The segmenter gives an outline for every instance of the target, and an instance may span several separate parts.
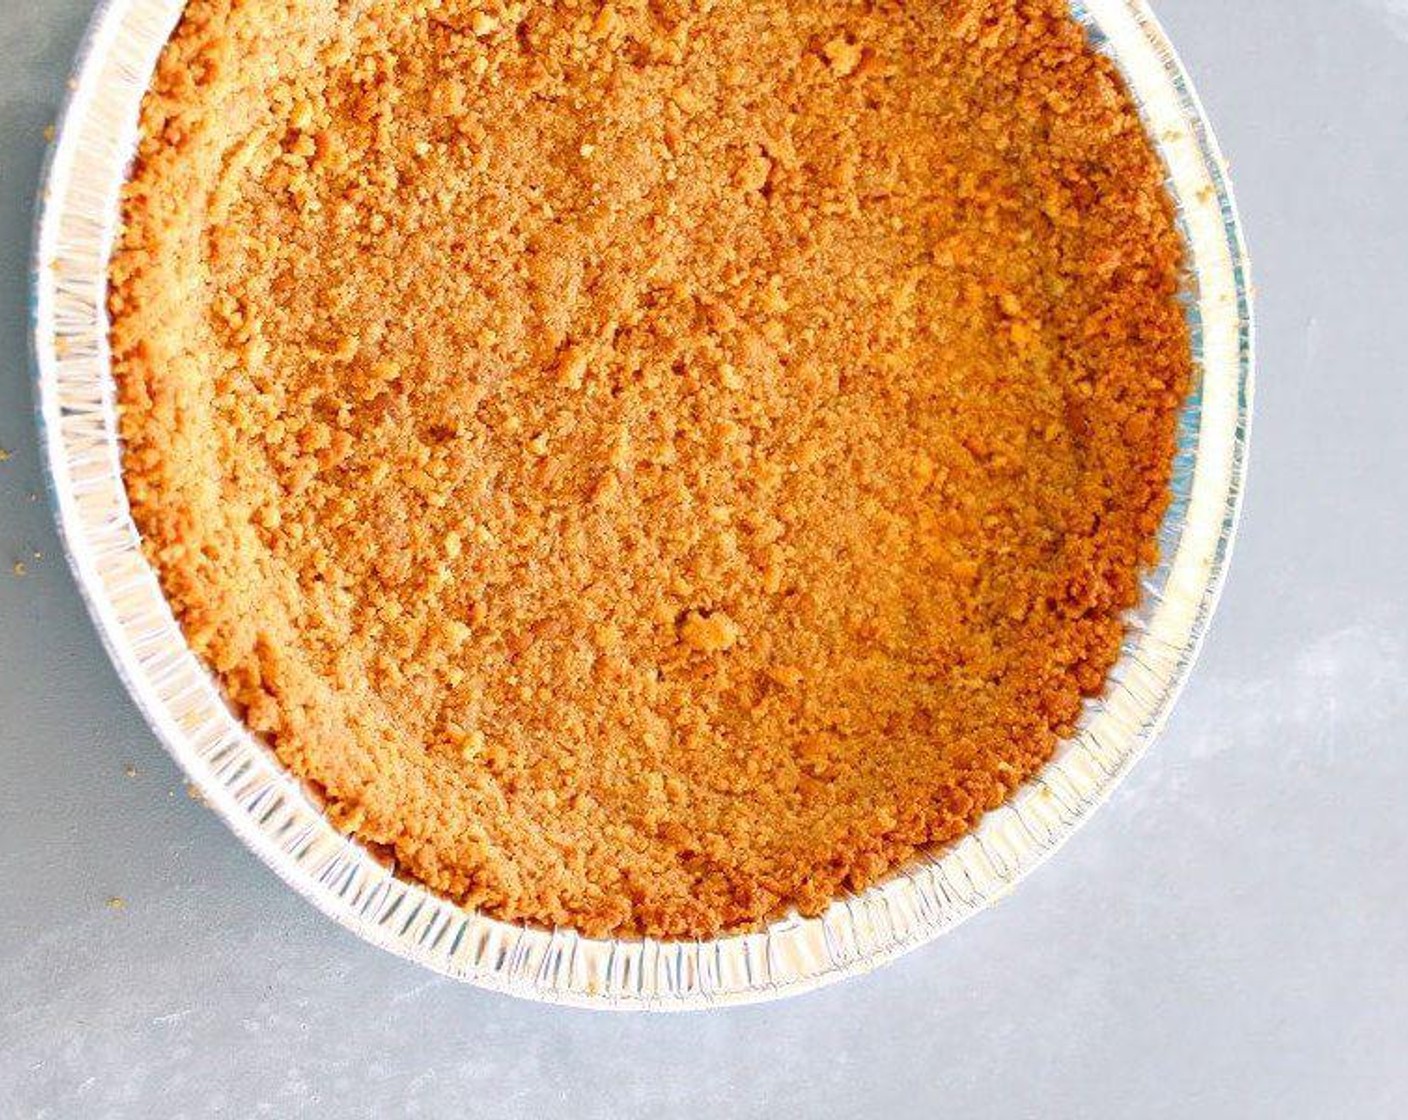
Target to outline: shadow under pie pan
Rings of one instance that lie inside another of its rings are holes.
[[[1119,66],[1164,165],[1188,254],[1185,298],[1197,378],[1180,414],[1172,500],[1160,529],[1161,563],[1144,576],[1141,601],[1103,695],[1088,703],[1077,731],[1038,774],[964,839],[811,919],[792,915],[758,932],[703,941],[609,940],[510,924],[462,908],[402,878],[332,825],[299,783],[229,709],[215,681],[188,647],[142,550],[123,485],[105,306],[108,262],[116,231],[119,194],[135,144],[138,108],[162,47],[179,17],[184,0],[109,0],[99,8],[84,45],[43,184],[33,269],[37,412],[48,482],[71,567],[113,663],[151,725],[211,807],[287,883],[338,922],[374,944],[456,979],[526,998],[600,1008],[697,1009],[794,995],[871,969],[936,937],[1005,894],[1091,815],[1157,735],[1191,669],[1219,595],[1237,520],[1245,468],[1252,387],[1252,325],[1248,263],[1224,163],[1189,80],[1156,20],[1142,0],[1085,0],[1071,5],[1096,46]]]

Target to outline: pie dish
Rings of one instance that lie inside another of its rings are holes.
[[[283,861],[283,870],[302,874],[321,856],[324,873],[331,870],[339,885],[319,901],[336,907],[354,906],[365,922],[385,932],[389,918],[409,905],[417,922],[430,920],[417,936],[430,942],[428,953],[448,952],[461,966],[453,969],[445,959],[437,963],[452,970],[485,978],[506,971],[522,980],[522,960],[493,962],[493,942],[512,940],[520,952],[538,951],[535,966],[551,974],[544,994],[577,999],[596,990],[616,1001],[667,1002],[680,992],[685,1000],[763,994],[776,984],[798,985],[818,981],[835,973],[837,961],[860,956],[869,962],[909,944],[919,934],[916,931],[930,934],[982,900],[993,886],[1009,881],[1067,829],[1062,817],[1077,815],[1092,789],[1102,789],[1128,762],[1139,744],[1158,721],[1185,669],[1204,623],[1230,535],[1230,512],[1235,510],[1244,438],[1245,394],[1249,372],[1249,325],[1245,305],[1245,269],[1230,214],[1190,211],[1187,189],[1200,175],[1207,179],[1200,187],[1202,205],[1216,205],[1225,195],[1218,195],[1223,184],[1205,138],[1196,128],[1178,136],[1162,133],[1156,126],[1156,95],[1161,88],[1150,71],[1146,75],[1148,90],[1139,83],[1140,71],[1132,70],[1125,56],[1118,54],[1152,135],[1159,141],[1159,151],[1171,170],[1172,191],[1189,249],[1188,262],[1194,282],[1188,286],[1191,314],[1183,338],[1190,341],[1186,350],[1199,360],[1200,382],[1180,413],[1180,459],[1172,460],[1173,503],[1162,518],[1162,559],[1154,571],[1125,641],[1125,651],[1102,701],[1088,707],[1079,729],[1068,726],[1075,723],[1076,712],[1063,706],[1046,727],[1052,737],[1065,731],[1077,731],[1073,740],[1060,748],[1052,762],[1044,761],[1054,741],[1017,758],[1022,759],[1020,773],[1012,781],[1014,787],[1033,774],[1036,780],[1019,785],[1015,798],[1002,808],[983,817],[977,831],[947,851],[933,853],[917,865],[907,863],[908,857],[916,849],[928,850],[937,841],[958,835],[926,834],[887,850],[872,865],[862,861],[858,873],[850,865],[828,885],[820,896],[809,898],[798,890],[773,890],[768,883],[753,883],[741,891],[735,879],[727,879],[728,890],[722,894],[735,904],[740,896],[745,900],[733,911],[722,905],[706,905],[701,911],[650,898],[649,885],[624,915],[565,904],[556,912],[537,899],[537,910],[514,909],[514,900],[528,896],[499,892],[498,898],[454,890],[454,884],[434,883],[444,893],[463,895],[462,899],[492,913],[497,908],[505,918],[532,921],[536,925],[576,926],[594,934],[646,935],[646,941],[595,939],[567,931],[525,930],[493,919],[482,912],[464,915],[413,884],[391,878],[362,844],[338,839],[326,818],[354,833],[365,828],[373,846],[384,843],[373,820],[368,828],[367,805],[344,796],[333,796],[324,816],[305,791],[282,773],[263,745],[219,702],[221,695],[199,661],[193,659],[167,608],[159,633],[149,629],[148,634],[170,644],[174,633],[179,654],[167,668],[188,674],[187,706],[174,717],[169,698],[162,699],[166,719],[199,716],[204,721],[176,732],[188,747],[200,741],[197,730],[213,735],[191,753],[202,761],[196,771],[231,796],[229,784],[213,780],[212,762],[229,778],[235,773],[253,783],[244,792],[257,795],[255,810],[239,809],[233,815],[245,818],[241,827],[248,836],[283,816],[303,822],[310,832],[297,834],[298,857]],[[690,585],[685,592],[670,588],[676,598],[652,613],[653,624],[664,628],[679,651],[679,664],[669,663],[667,671],[686,675],[691,695],[697,695],[706,682],[719,676],[715,664],[720,658],[736,658],[750,649],[759,635],[767,639],[756,644],[772,653],[779,614],[760,612],[755,605],[721,603],[717,589],[695,599],[699,587]],[[65,269],[60,268],[54,287],[61,290],[46,289],[45,273],[40,271],[38,340],[41,364],[41,411],[53,390],[46,388],[45,373],[71,368],[80,355],[88,363],[88,374],[97,374],[98,382],[112,392],[107,353],[74,351],[71,343],[55,348],[46,323],[57,329],[57,320],[46,319],[60,303],[55,295],[70,295],[78,289],[66,288]],[[557,378],[556,388],[575,392],[577,379],[586,384],[603,371],[609,379],[611,362],[595,355],[580,371],[575,340],[567,330],[561,338],[549,337],[546,357],[557,359],[539,363]],[[1137,56],[1141,40],[1146,51],[1159,44],[1140,12],[1122,5],[1112,6],[1103,23],[1092,12],[1077,13],[1090,26],[1109,36],[1113,27],[1125,37],[1100,42],[1106,48],[1121,43]],[[982,297],[990,297],[995,316],[1007,328],[1009,341],[1020,342],[1025,334],[1021,325],[1027,319],[1020,292],[980,291]],[[750,676],[773,671],[770,687],[784,694],[797,685],[789,685],[794,670],[804,674],[817,668],[811,662],[797,665],[797,657],[748,664]],[[118,518],[109,530],[118,530],[124,543],[123,562],[149,593],[154,590],[151,571],[136,550],[132,521]],[[835,76],[842,69],[841,78],[865,77],[862,63],[838,47],[826,50],[835,40],[821,38],[817,66]],[[1013,849],[1010,861],[993,862],[1000,822],[1018,823],[1032,835]],[[107,452],[89,461],[111,470],[117,454],[111,395],[100,401],[106,414],[102,437]],[[63,474],[55,473],[61,515],[63,515],[76,463],[72,449],[50,443],[55,452],[64,451]],[[63,223],[58,219],[41,229],[41,264],[47,243],[52,260],[69,259],[73,249],[57,241]],[[798,302],[783,283],[781,291],[769,292],[770,284],[758,285],[759,305],[783,314]],[[1109,775],[1086,776],[1084,784],[1064,790],[1061,782],[1079,773],[1082,756],[1109,763]],[[977,573],[964,558],[944,558],[953,579],[970,580],[990,569],[990,564],[977,564]],[[256,710],[251,718],[249,698],[224,684],[255,730],[277,731],[277,726],[258,728],[262,719],[279,719]],[[167,594],[186,615],[187,636],[192,636],[191,607],[169,584],[171,572],[177,565],[167,565],[161,573],[168,580]],[[786,198],[788,184],[785,175],[770,168],[758,187],[769,186],[773,196]],[[116,494],[104,489],[113,481],[113,476],[94,473],[101,483],[88,492],[104,492],[124,516],[128,513],[120,488]],[[478,747],[480,734],[486,739],[482,746],[493,753],[489,740],[501,723],[486,728],[460,726],[467,739]],[[66,126],[55,165],[55,181],[70,173],[61,165],[66,151],[77,148]],[[1161,390],[1182,399],[1182,385],[1175,365],[1161,381]],[[1162,504],[1146,499],[1130,507],[1135,522],[1152,511],[1163,514]],[[1099,685],[1104,668],[1115,656],[1114,644],[1107,646],[1103,662],[1079,690]],[[821,772],[812,775],[813,785],[807,792],[815,796],[817,781],[825,781],[825,768],[835,763],[834,744],[831,752],[821,751]],[[1175,81],[1161,89],[1164,97],[1182,113],[1187,103],[1179,103],[1184,92]],[[714,938],[703,946],[652,941],[649,936]],[[834,892],[849,885],[862,892],[857,900],[827,904]],[[896,807],[880,805],[879,836],[893,835],[897,827],[884,819]],[[778,905],[786,909],[798,904],[818,917],[779,917]],[[117,363],[125,361],[121,332],[122,310],[116,316]],[[763,173],[744,165],[737,185],[745,187]],[[1211,374],[1221,369],[1215,409],[1209,410]],[[858,445],[822,444],[822,457],[842,449],[841,459]],[[84,571],[91,559],[79,560],[80,550],[74,549],[81,580],[90,591],[94,588]],[[1084,418],[1064,406],[1061,418],[1068,427],[1084,423]],[[964,447],[970,457],[1001,458],[993,449]],[[971,892],[958,887],[953,875],[964,869],[973,882]],[[89,277],[97,283],[98,294],[121,298],[124,287],[119,283],[113,292],[104,292],[100,276]],[[524,455],[539,455],[531,445],[543,432],[526,433]],[[801,565],[810,582],[823,570],[815,561]],[[715,937],[721,931],[762,927],[760,933]],[[865,936],[871,943],[847,945],[847,933],[857,935],[869,925]],[[747,757],[738,759],[743,791],[748,792]],[[197,632],[192,642],[210,661],[213,647],[204,644]],[[106,264],[112,241],[106,240],[98,248],[96,259]],[[116,215],[110,211],[101,237],[111,239]],[[875,924],[874,902],[880,904],[889,930]],[[145,676],[159,667],[137,655],[137,664]],[[1134,599],[1132,584],[1125,593],[1129,600],[1112,599],[1117,608],[1132,605]],[[99,25],[99,38],[105,27],[131,28],[112,17]],[[73,436],[82,425],[58,424],[59,434]],[[975,873],[969,863],[978,853],[989,866]],[[285,843],[294,839],[287,826],[272,825]],[[82,101],[82,84],[74,110],[92,112],[95,107]],[[677,573],[675,565],[665,567],[665,583],[672,585]],[[1152,681],[1137,682],[1132,675],[1137,669],[1151,673]],[[1211,472],[1204,465],[1210,448],[1219,466]],[[843,418],[848,421],[865,421],[865,413],[847,412]],[[620,859],[603,861],[606,865],[591,870],[608,873]],[[937,466],[953,470],[954,456],[943,457]],[[131,143],[131,123],[115,143]],[[435,536],[443,549],[448,533],[459,533],[458,527]],[[95,324],[102,325],[102,301],[95,305]],[[130,428],[125,433],[130,445],[142,446]],[[1199,470],[1202,469],[1205,500],[1200,507]],[[1194,515],[1202,511],[1198,531],[1190,535]],[[158,727],[171,740],[171,726],[158,719]],[[884,633],[866,635],[866,640],[883,644]],[[708,583],[693,571],[686,584]],[[994,806],[1010,791],[1005,787],[991,799]],[[833,679],[822,692],[833,695],[839,691]],[[900,289],[892,285],[880,293],[887,299]],[[1176,604],[1168,593],[1171,588],[1185,597]],[[403,850],[392,854],[403,862],[413,862]],[[150,541],[154,535],[152,520],[143,525]],[[470,627],[485,624],[469,615],[464,621]],[[1168,439],[1172,452],[1172,411],[1169,412]],[[144,497],[134,494],[140,520]],[[756,824],[736,835],[745,837],[757,831]],[[707,876],[689,880],[696,885],[712,882]],[[1114,747],[1103,745],[1115,741],[1111,732],[1123,733]],[[610,625],[614,616],[596,620],[597,625]],[[105,627],[127,625],[111,617]],[[103,584],[103,595],[112,595],[112,583]],[[914,215],[913,209],[897,215],[902,221]],[[99,556],[113,559],[118,551],[100,552]],[[219,789],[213,799],[218,808],[223,807]],[[747,753],[767,756],[766,746]],[[977,809],[989,807],[989,802],[979,797]],[[760,585],[767,579],[765,563],[760,574]],[[1033,601],[1051,597],[1044,589]],[[475,528],[484,527],[485,518],[477,517]],[[533,787],[534,795],[554,791]],[[127,614],[128,622],[137,622],[138,614]],[[1002,599],[1003,609],[1013,606],[1010,599]],[[696,819],[692,812],[681,818],[685,822]],[[912,452],[905,463],[915,469]],[[1175,629],[1160,628],[1160,618]],[[855,46],[849,37],[842,38],[847,47]],[[601,958],[597,948],[610,946]],[[1011,764],[1009,756],[993,760]],[[853,823],[848,823],[849,835],[855,834]],[[602,157],[610,160],[611,152],[603,150]],[[661,471],[662,478],[679,472]],[[679,776],[666,772],[661,780]],[[154,49],[150,41],[144,42],[144,49]],[[581,141],[578,152],[592,141]],[[1180,183],[1180,168],[1188,182]],[[1128,552],[1132,536],[1122,546]],[[789,742],[788,750],[796,750],[796,742]],[[703,964],[713,954],[713,966]],[[759,948],[765,949],[764,957],[757,958]],[[1156,427],[1159,413],[1151,413]],[[963,812],[963,828],[970,822]],[[964,433],[972,443],[975,433]],[[494,428],[505,426],[506,416]],[[129,463],[129,489],[133,477]],[[210,700],[220,709],[214,714]],[[1045,830],[1040,817],[1046,812]],[[692,666],[699,674],[690,678]],[[871,741],[872,753],[879,738]],[[912,696],[905,694],[912,710]],[[558,975],[558,969],[566,969],[566,975]],[[638,656],[641,646],[631,648]],[[896,900],[908,896],[906,904]]]

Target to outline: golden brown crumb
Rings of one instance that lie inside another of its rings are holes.
[[[22,561],[17,560],[12,563],[12,572],[15,577],[24,577],[27,573],[27,565]]]
[[[688,645],[701,652],[712,653],[729,649],[737,642],[739,634],[739,628],[725,612],[717,611],[709,614],[691,610],[680,627],[680,638]]]
[[[1160,168],[1122,83],[1057,0],[496,3],[369,0],[350,17],[335,0],[191,0],[148,93],[110,296],[129,497],[148,550],[186,633],[252,727],[320,795],[334,824],[393,854],[400,872],[501,918],[602,934],[705,937],[827,903],[960,836],[1042,765],[1112,666],[1166,504],[1176,417],[1190,374],[1190,344],[1177,298],[1182,254]]]
[[[114,895],[107,900],[107,905],[109,909],[116,910],[120,910],[124,909],[126,904],[124,899]]]

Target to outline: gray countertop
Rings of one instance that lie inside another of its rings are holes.
[[[1092,824],[1002,905],[877,974],[789,1002],[700,1016],[611,1016],[522,1003],[442,980],[360,942],[281,885],[185,788],[112,672],[64,567],[41,486],[28,387],[26,280],[32,199],[43,149],[92,0],[2,0],[0,13],[0,429],[0,683],[0,1117],[428,1116],[563,1117],[805,1116],[1386,1117],[1408,1111],[1408,810],[1408,594],[1408,3],[1403,0],[1164,0],[1156,5],[1194,75],[1231,159],[1259,282],[1260,375],[1249,504],[1229,586],[1202,661],[1163,738]]]

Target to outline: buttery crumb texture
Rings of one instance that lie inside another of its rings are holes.
[[[1111,668],[1167,503],[1176,416],[1190,379],[1190,344],[1179,300],[1181,247],[1160,167],[1122,82],[1058,0],[624,0],[509,4],[467,0],[191,0],[148,92],[109,292],[128,493],[147,548],[185,632],[247,722],[323,800],[333,821],[433,890],[502,919],[617,936],[703,937],[821,908],[968,830],[1045,762]]]

